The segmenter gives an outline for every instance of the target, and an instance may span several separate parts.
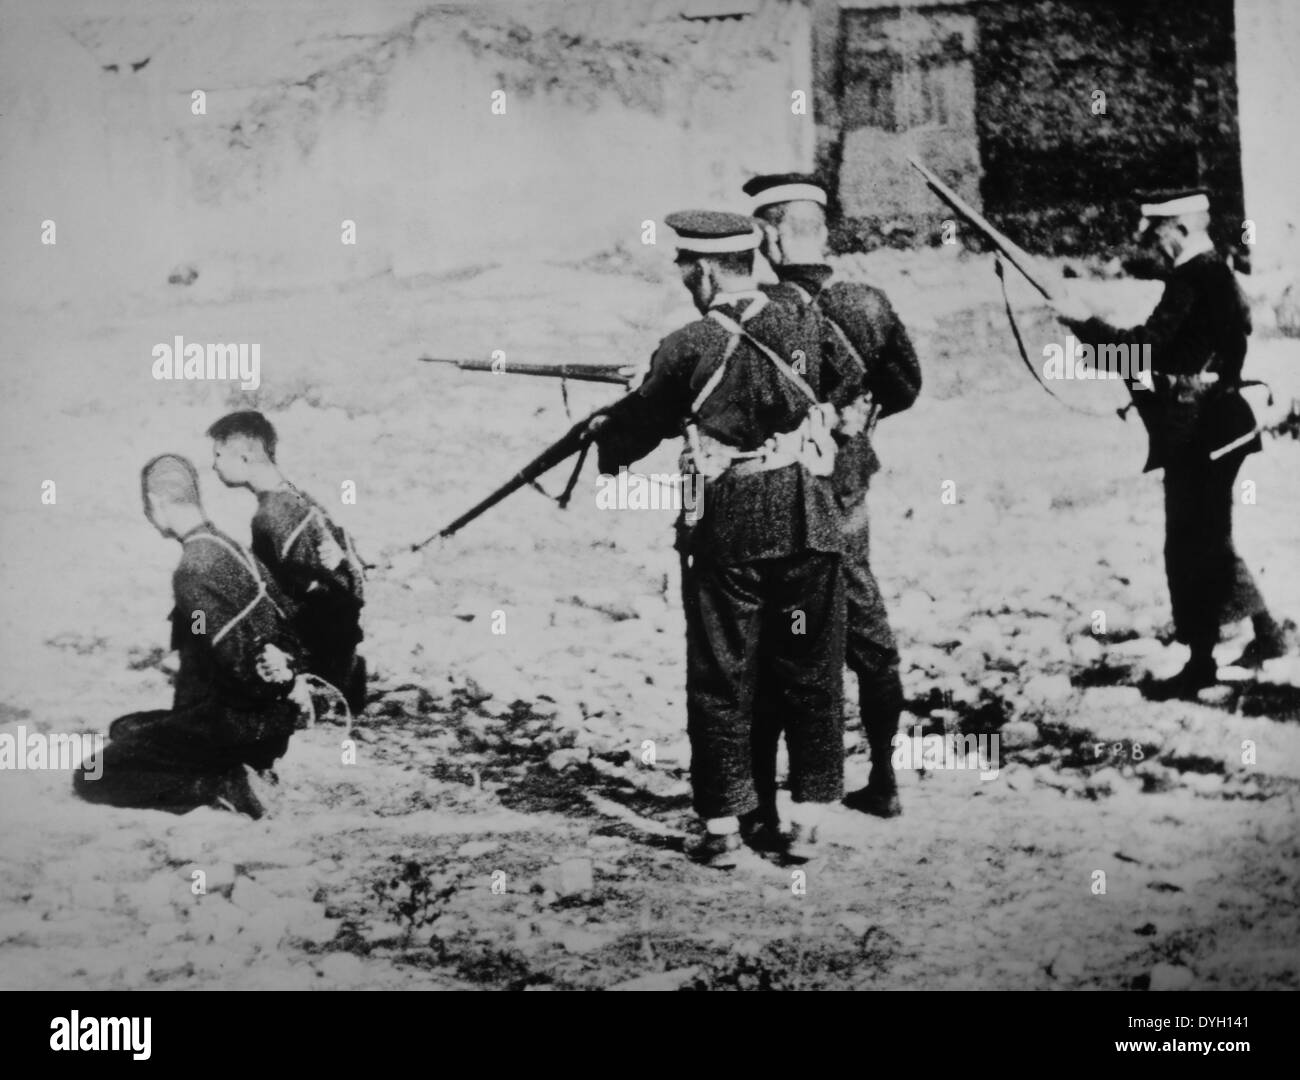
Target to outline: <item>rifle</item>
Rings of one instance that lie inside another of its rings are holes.
[[[542,475],[576,453],[579,457],[563,493],[556,499],[562,509],[567,506],[593,439],[586,429],[595,417],[608,413],[614,406],[605,406],[576,423],[564,436],[523,467],[508,481],[466,512],[436,533],[411,547],[412,552],[418,551],[434,540],[450,536],[525,485],[532,484]]]
[[[1032,257],[993,226],[981,214],[968,204],[933,172],[914,158],[909,157],[908,161],[920,174],[930,189],[964,220],[984,236],[999,254],[1015,267],[1036,290],[1047,300],[1053,299],[1053,294],[1030,269],[1033,264]]]
[[[636,374],[636,366],[607,363],[601,364],[508,364],[503,361],[476,359],[466,359],[422,356],[418,359],[423,362],[450,364],[461,370],[490,372],[498,374],[515,374],[617,384],[627,386]]]
[[[1053,292],[1033,270],[1034,262],[1032,257],[988,222],[983,216],[966,202],[933,172],[914,158],[909,157],[908,161],[921,175],[931,190],[988,241],[995,251],[995,268],[1001,287],[1005,309],[1015,343],[1023,364],[1043,390],[1071,411],[1099,417],[1110,415],[1081,408],[1063,399],[1048,386],[1030,360],[1014,314],[1006,287],[1003,259],[1011,263],[1040,294],[1049,301],[1053,299]],[[1130,393],[1135,394],[1133,387],[1129,386]]]
[[[1123,381],[1131,396],[1130,404],[1115,411],[1124,420],[1131,408],[1136,410],[1148,434],[1148,456],[1144,472],[1160,467],[1172,456],[1181,453],[1194,433],[1197,419],[1196,411],[1171,400],[1165,393],[1155,391],[1137,379],[1127,378]],[[999,256],[1009,261],[1046,300],[1053,300],[1053,292],[1030,271],[1031,257],[997,230],[931,171],[914,159],[908,161],[920,173],[931,190],[988,240]],[[1012,311],[1003,280],[1003,293],[1007,313],[1022,360],[1043,389],[1061,400],[1041,378],[1029,359]],[[1210,454],[1212,460],[1248,441],[1264,429],[1256,428]],[[1275,426],[1278,435],[1290,432],[1293,421],[1288,418]],[[1077,408],[1062,400],[1069,409],[1093,415],[1105,415]],[[996,267],[999,278],[1004,278],[1000,258]]]
[[[1001,262],[1001,257],[1011,263],[1044,298],[1051,301],[1055,293],[1032,271],[1033,258],[995,228],[930,170],[912,157],[908,161],[921,174],[929,188],[963,219],[985,237],[1000,257],[996,267],[1002,286],[1007,315],[1022,361],[1042,388],[1073,411],[1095,416],[1107,415],[1074,406],[1060,398],[1042,379],[1029,359],[1007,295]],[[1120,418],[1125,420],[1130,409],[1136,410],[1146,429],[1149,443],[1146,471],[1159,466],[1171,448],[1178,445],[1185,434],[1183,421],[1162,396],[1152,392],[1140,382],[1126,378],[1125,383],[1131,398],[1130,404],[1115,411]]]

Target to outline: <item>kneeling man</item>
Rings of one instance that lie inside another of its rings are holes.
[[[182,544],[181,560],[173,576],[172,646],[179,651],[180,663],[172,709],[130,714],[110,726],[110,742],[98,761],[84,763],[74,774],[75,791],[87,800],[105,804],[183,812],[202,806],[217,806],[260,817],[265,807],[254,791],[262,774],[285,752],[298,712],[290,697],[295,685],[294,665],[298,647],[284,615],[285,601],[263,566],[251,554],[208,522],[201,506],[196,469],[186,458],[168,454],[151,460],[141,473],[145,515],[158,531]]]

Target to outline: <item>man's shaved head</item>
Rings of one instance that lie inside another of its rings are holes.
[[[164,454],[156,457],[146,464],[142,471],[142,491],[147,507],[151,497],[156,503],[175,506],[201,507],[198,476],[194,465],[187,458],[174,454]]]

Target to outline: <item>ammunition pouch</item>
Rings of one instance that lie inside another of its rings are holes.
[[[701,475],[706,482],[716,480],[726,474],[745,476],[801,464],[812,476],[828,477],[833,473],[838,446],[834,438],[838,419],[834,405],[821,403],[812,407],[799,426],[791,431],[773,435],[754,451],[742,451],[703,432],[693,423],[687,425],[687,446],[682,459],[682,471]]]

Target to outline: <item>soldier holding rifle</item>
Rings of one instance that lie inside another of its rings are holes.
[[[1154,390],[1134,389],[1135,401],[1152,434],[1152,451],[1146,470],[1163,467],[1166,517],[1165,562],[1177,639],[1190,647],[1190,659],[1177,675],[1150,688],[1156,698],[1191,697],[1218,680],[1213,651],[1222,624],[1250,617],[1256,634],[1235,664],[1254,667],[1286,653],[1285,638],[1234,547],[1231,534],[1235,479],[1245,457],[1262,448],[1253,412],[1241,396],[1242,370],[1251,323],[1248,305],[1232,273],[1208,236],[1210,203],[1206,190],[1190,190],[1153,195],[1141,206],[1140,234],[1159,251],[1171,268],[1163,296],[1144,325],[1120,330],[1097,317],[1083,298],[1064,292],[1053,301],[1059,317],[1085,342],[1150,347]]]
[[[1254,668],[1287,652],[1287,634],[1269,612],[1249,572],[1232,545],[1231,522],[1235,479],[1245,457],[1261,449],[1260,429],[1240,390],[1251,321],[1247,301],[1208,234],[1210,201],[1204,188],[1152,194],[1142,202],[1139,236],[1169,267],[1164,294],[1143,325],[1121,330],[1099,318],[1084,297],[1070,292],[1060,282],[1049,290],[1030,269],[1032,260],[968,206],[927,168],[912,160],[932,190],[982,233],[1052,304],[1061,320],[1089,345],[1125,346],[1127,353],[1150,346],[1151,371],[1124,379],[1151,441],[1146,471],[1164,467],[1166,523],[1165,561],[1177,640],[1189,646],[1190,658],[1180,673],[1147,688],[1155,699],[1192,698],[1218,680],[1214,651],[1221,625],[1250,616],[1256,635],[1234,664]]]
[[[601,472],[616,472],[685,429],[690,467],[704,477],[703,517],[680,535],[687,634],[687,694],[694,802],[707,834],[695,854],[708,865],[724,869],[738,865],[744,852],[739,819],[759,809],[752,767],[752,730],[757,700],[768,699],[784,712],[790,749],[793,808],[788,856],[799,861],[814,855],[823,811],[843,795],[842,674],[845,608],[840,564],[844,541],[831,475],[842,435],[833,403],[860,395],[862,381],[833,346],[823,346],[821,321],[807,306],[768,298],[756,288],[752,258],[761,238],[755,221],[742,215],[697,211],[670,215],[665,222],[678,233],[677,266],[701,316],[660,343],[643,384],[591,425],[600,450]]]

